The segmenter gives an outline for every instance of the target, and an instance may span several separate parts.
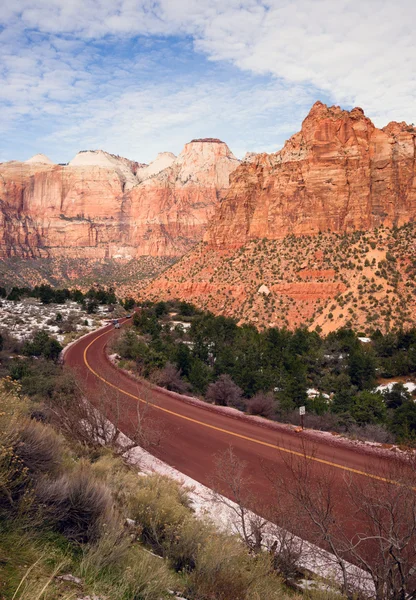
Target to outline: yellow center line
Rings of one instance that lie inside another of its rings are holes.
[[[356,474],[384,482],[397,485],[402,485],[401,483],[393,480],[360,470],[345,466],[296,451],[292,450],[270,443],[209,424],[200,420],[189,417],[147,401],[123,389],[112,383],[97,373],[90,365],[87,358],[87,353],[92,345],[110,331],[105,331],[90,342],[86,347],[83,354],[84,362],[88,369],[99,379],[106,384],[127,396],[135,400],[145,404],[150,404],[153,408],[187,421],[219,432],[263,446],[313,461],[348,472]]]

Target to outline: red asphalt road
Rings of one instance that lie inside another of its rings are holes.
[[[113,365],[107,358],[106,345],[115,333],[114,327],[110,325],[81,339],[67,349],[64,362],[76,371],[86,388],[88,397],[93,403],[98,394],[102,394],[104,385],[117,402],[121,415],[117,425],[127,436],[132,433],[137,422],[137,397],[145,398],[146,402],[171,412],[165,412],[153,407],[149,411],[163,433],[160,444],[152,453],[181,472],[209,487],[215,474],[215,455],[228,449],[231,445],[236,455],[246,463],[252,487],[260,501],[256,507],[259,512],[264,512],[261,507],[269,504],[274,490],[265,473],[272,470],[278,477],[290,477],[287,462],[294,453],[304,454],[306,434],[293,432],[284,427],[265,426],[247,418],[239,419],[221,412],[209,405],[205,407],[192,404],[158,388],[151,389],[146,385],[133,379]],[[353,514],[346,505],[346,497],[342,490],[346,475],[371,480],[371,475],[385,476],[388,459],[371,452],[326,441],[307,442],[307,453],[314,455],[311,465],[322,473],[322,469],[327,469],[329,475],[335,479],[339,495],[339,505],[344,514]],[[358,475],[349,470],[359,471],[366,474]]]

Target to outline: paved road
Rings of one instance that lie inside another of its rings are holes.
[[[265,505],[275,502],[270,478],[286,477],[290,486],[288,462],[306,452],[310,458],[310,466],[318,473],[326,472],[328,477],[334,481],[337,491],[338,510],[346,516],[349,512],[345,491],[345,480],[352,477],[370,482],[380,477],[386,477],[386,466],[390,461],[371,452],[344,446],[330,439],[310,441],[307,433],[295,433],[287,428],[267,424],[263,425],[246,417],[236,418],[218,411],[214,407],[195,405],[159,388],[150,390],[146,384],[137,382],[111,364],[107,357],[106,346],[115,332],[112,325],[83,338],[70,347],[65,354],[65,363],[75,369],[87,389],[90,401],[98,401],[104,390],[112,395],[120,413],[119,427],[127,436],[134,430],[137,419],[137,405],[144,406],[148,402],[152,407],[147,409],[160,428],[162,435],[161,444],[152,451],[156,456],[185,474],[210,487],[215,473],[215,455],[228,449],[231,445],[236,453],[246,464],[251,483],[251,489],[259,499],[256,509],[266,515]],[[308,532],[296,531],[307,538]]]

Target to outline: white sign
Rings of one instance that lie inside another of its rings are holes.
[[[306,411],[305,406],[302,406],[300,407],[299,408],[299,413],[302,417],[303,414],[304,416]]]

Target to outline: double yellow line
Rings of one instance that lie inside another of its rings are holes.
[[[228,435],[237,438],[289,454],[342,470],[348,472],[384,482],[397,485],[401,485],[399,482],[370,473],[349,467],[345,466],[310,455],[266,442],[225,429],[207,423],[181,414],[160,406],[156,404],[150,403],[153,408],[181,419]],[[107,385],[127,396],[137,401],[146,404],[150,404],[147,401],[131,393],[126,391],[102,377],[93,369],[88,361],[87,354],[92,345],[109,332],[105,331],[90,342],[86,347],[83,354],[84,363],[92,374]]]

